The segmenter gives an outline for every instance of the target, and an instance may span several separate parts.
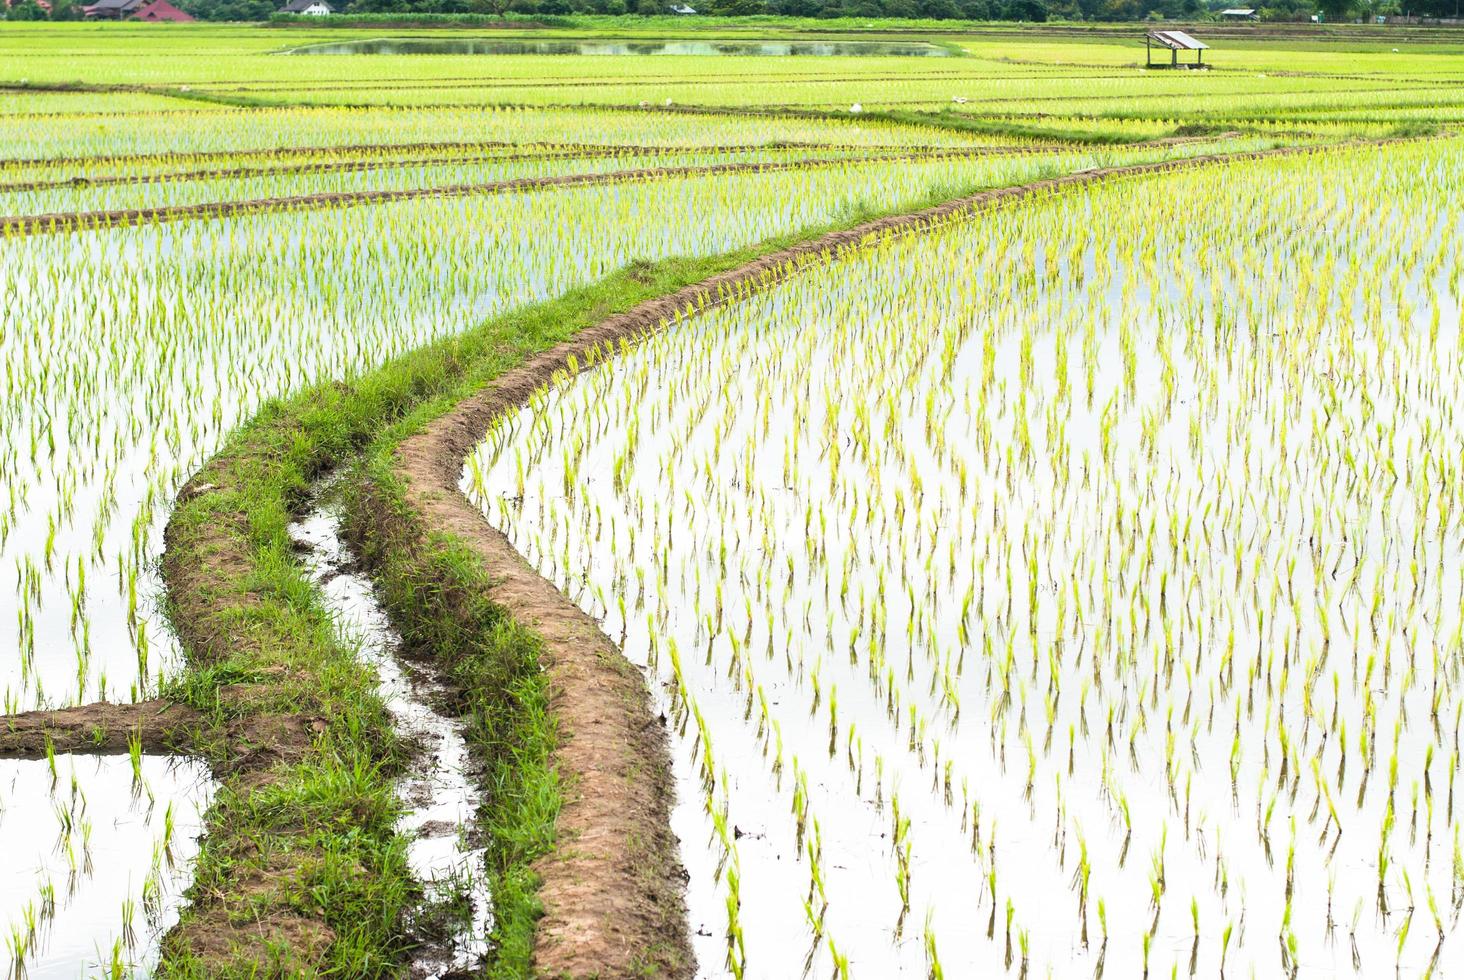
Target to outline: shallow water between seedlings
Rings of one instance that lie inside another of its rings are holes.
[[[117,966],[128,976],[148,976],[156,965],[162,936],[178,920],[203,824],[216,785],[204,762],[186,758],[142,755],[135,771],[129,755],[57,755],[50,760],[0,760],[0,913],[10,977],[51,980],[110,975]]]
[[[729,908],[737,905],[745,977],[828,976],[834,945],[857,976],[920,976],[937,957],[949,976],[1277,976],[1453,975],[1461,910],[1459,816],[1461,530],[1454,479],[1431,461],[1457,457],[1460,378],[1459,220],[1460,160],[1458,144],[1338,166],[1336,186],[1318,200],[1314,175],[1298,163],[1227,184],[1209,219],[1170,214],[1210,188],[1203,173],[1093,190],[1092,197],[999,213],[919,239],[878,246],[727,307],[701,312],[538,397],[498,426],[465,469],[463,487],[523,554],[618,639],[674,722],[675,811],[702,974],[727,976]],[[1283,260],[1322,239],[1336,252],[1337,277],[1314,281]],[[1432,176],[1428,194],[1374,201],[1375,172]],[[1127,239],[1134,214],[1163,229],[1150,241]],[[1255,231],[1239,215],[1286,215]]]
[[[474,970],[488,952],[488,937],[492,924],[491,898],[484,866],[485,850],[476,843],[475,818],[479,794],[464,733],[464,722],[438,709],[449,693],[428,671],[416,669],[401,658],[401,641],[348,543],[341,537],[341,516],[333,478],[327,478],[315,487],[307,514],[289,526],[290,534],[342,637],[357,646],[363,660],[377,671],[379,693],[385,701],[398,733],[416,746],[419,754],[397,788],[403,810],[397,828],[409,839],[408,858],[411,869],[424,888],[428,905],[446,906],[451,925],[445,938],[432,934],[412,957],[411,976],[425,980],[454,976]]]

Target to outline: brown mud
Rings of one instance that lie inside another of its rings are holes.
[[[321,726],[320,720],[307,712],[257,713],[253,709],[272,694],[271,684],[227,684],[217,691],[222,719],[182,704],[159,698],[133,703],[96,702],[73,707],[0,715],[0,758],[38,759],[52,752],[102,755],[130,753],[134,744],[144,753],[200,756],[211,761],[216,776],[241,779],[250,784],[262,783],[260,772],[279,761],[299,760]]]
[[[0,758],[43,758],[49,753],[121,754],[129,752],[135,743],[145,753],[189,754],[195,751],[199,732],[207,726],[206,719],[191,708],[164,700],[150,700],[131,704],[100,702],[65,709],[32,711],[0,717]]]

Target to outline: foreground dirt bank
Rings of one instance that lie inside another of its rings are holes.
[[[207,721],[200,713],[186,706],[163,700],[151,700],[128,704],[101,702],[51,711],[39,710],[6,716],[0,724],[0,758],[44,758],[50,750],[59,753],[119,754],[128,752],[135,743],[143,752],[189,754],[194,752]]]

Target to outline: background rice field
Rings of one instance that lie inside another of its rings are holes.
[[[703,968],[724,957],[729,974],[774,975],[793,948],[876,975],[999,974],[1013,947],[1034,973],[1351,973],[1380,963],[1422,973],[1444,965],[1461,895],[1451,795],[1461,703],[1452,691],[1461,625],[1452,400],[1458,368],[1460,143],[1331,154],[1332,186],[1314,193],[1315,160],[1236,164],[1223,186],[1203,172],[1125,182],[959,223],[934,235],[886,242],[753,298],[686,321],[564,385],[501,425],[469,465],[465,485],[518,547],[660,680],[660,705],[675,719],[682,804],[678,817],[697,909],[737,911],[735,943],[699,919]],[[1370,192],[1378,180],[1407,190],[1380,202]]]
[[[1006,34],[917,37],[940,56],[323,54],[310,46],[382,38],[381,30],[8,24],[0,36],[0,551],[4,713],[175,693],[186,664],[159,571],[175,496],[241,425],[313,384],[368,379],[397,357],[642,263],[721,254],[990,189],[1105,168],[1234,153],[1234,162],[1054,194],[857,251],[750,298],[699,314],[545,394],[468,459],[464,487],[538,568],[601,620],[674,720],[677,811],[699,975],[1021,973],[1374,975],[1384,968],[1446,976],[1463,890],[1453,805],[1458,749],[1457,407],[1462,150],[1448,131],[1464,107],[1464,47],[1447,34],[1437,44],[1217,42],[1210,73],[1143,72],[1133,38]],[[217,787],[208,774],[151,756],[58,774],[53,760],[8,761],[0,815],[29,829],[0,888],[0,921],[14,969],[35,977],[160,970],[158,937],[179,918],[189,857]],[[155,859],[120,877],[54,859],[105,822]],[[1284,146],[1317,151],[1273,162],[1240,158]],[[435,44],[445,31],[385,32]]]

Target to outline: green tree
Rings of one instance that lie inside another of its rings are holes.
[[[33,0],[22,0],[9,8],[5,19],[16,21],[36,21],[46,19],[46,12]]]

